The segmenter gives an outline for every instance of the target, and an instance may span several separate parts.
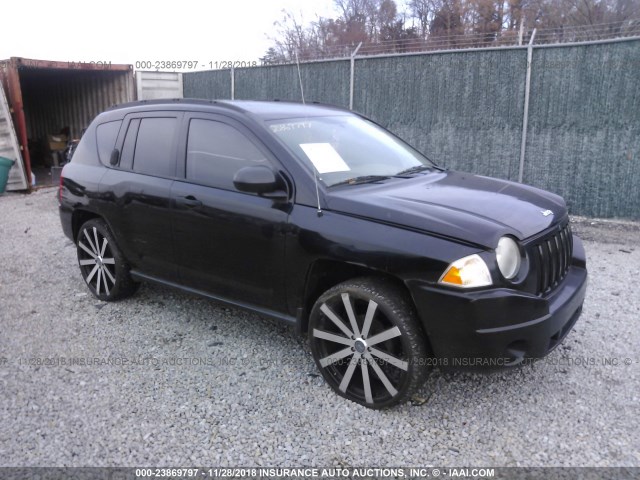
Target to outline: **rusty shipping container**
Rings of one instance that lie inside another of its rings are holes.
[[[47,155],[47,143],[48,135],[67,133],[70,138],[79,138],[83,131],[97,114],[113,105],[135,100],[136,96],[133,69],[131,65],[112,64],[108,62],[85,63],[37,60],[13,57],[8,60],[0,61],[0,81],[7,97],[22,159],[17,159],[23,166],[27,181],[27,185],[31,185],[32,170],[49,167],[51,160]],[[9,191],[25,188],[17,183],[8,185]]]

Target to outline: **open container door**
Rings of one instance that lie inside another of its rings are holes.
[[[51,167],[60,162],[60,154],[63,150],[61,143],[80,138],[83,131],[99,113],[114,105],[135,100],[135,89],[132,66],[100,62],[83,63],[30,59],[14,57],[0,63],[0,78],[6,93],[22,158],[28,187],[36,171],[38,185],[56,185]],[[58,137],[59,141],[52,138]]]
[[[29,187],[22,157],[8,104],[3,87],[0,81],[0,156],[7,158],[11,160],[16,160],[9,173],[8,181],[6,191],[27,190]]]

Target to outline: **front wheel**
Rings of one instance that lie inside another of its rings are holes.
[[[427,370],[427,343],[410,298],[402,289],[390,282],[374,278],[362,278],[340,284],[327,291],[315,303],[310,316],[309,341],[315,361],[323,376],[336,393],[355,402],[374,409],[389,407],[405,400],[423,383]]]
[[[77,255],[82,276],[94,296],[101,300],[110,301],[121,299],[131,295],[137,290],[139,284],[133,281],[129,273],[129,266],[118,248],[114,238],[103,220],[99,219],[92,219],[83,224],[79,231],[77,239]]]

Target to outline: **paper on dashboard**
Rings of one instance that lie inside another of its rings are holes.
[[[300,144],[300,146],[320,174],[327,173],[349,171],[350,168],[335,149],[330,143],[307,143],[305,144]]]

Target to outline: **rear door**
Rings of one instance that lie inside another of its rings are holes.
[[[233,184],[233,177],[238,170],[246,166],[269,165],[278,170],[275,160],[261,142],[242,124],[222,115],[185,113],[179,158],[181,180],[176,180],[172,188],[174,241],[182,283],[192,288],[227,299],[275,310],[284,310],[285,303],[284,286],[284,261],[285,233],[290,203],[286,201],[277,201],[254,194],[237,191]]]
[[[119,244],[134,269],[144,274],[171,281],[177,281],[177,267],[174,259],[170,221],[171,199],[171,188],[176,175],[176,147],[182,112],[146,112],[127,116],[121,129],[116,146],[120,153],[118,166],[109,169],[101,181],[101,196],[113,209],[108,215]]]

